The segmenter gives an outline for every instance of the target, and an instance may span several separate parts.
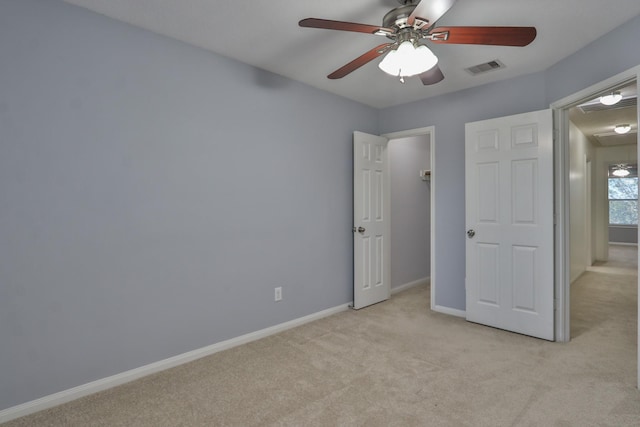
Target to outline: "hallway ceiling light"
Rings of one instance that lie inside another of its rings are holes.
[[[618,134],[625,134],[627,133],[631,130],[631,126],[628,124],[619,124],[614,127],[614,131]]]
[[[630,171],[628,170],[628,166],[623,164],[620,164],[616,166],[616,168],[612,171],[612,175],[616,176],[617,177],[625,177],[629,175]]]
[[[603,104],[608,106],[613,105],[619,102],[622,98],[620,91],[616,91],[604,96],[600,96],[600,102]]]

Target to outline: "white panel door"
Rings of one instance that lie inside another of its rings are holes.
[[[467,232],[466,255],[466,316],[469,321],[549,340],[554,340],[553,176],[553,137],[551,109],[466,124],[466,220]]]
[[[390,211],[387,138],[354,131],[353,143],[354,147],[354,225],[353,229],[354,247],[354,308],[358,309],[388,299],[390,295],[390,247],[388,242],[390,231],[389,211]]]

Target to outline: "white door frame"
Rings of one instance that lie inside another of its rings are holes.
[[[587,246],[585,265],[588,267],[592,266],[594,261],[593,254],[594,253],[593,248],[594,241],[593,234],[593,218],[591,206],[592,206],[592,191],[593,187],[592,160],[588,158],[585,153],[586,188],[585,201],[586,217],[584,233],[587,239],[586,248]]]
[[[556,304],[555,329],[556,341],[566,342],[570,340],[570,245],[569,166],[569,123],[568,110],[573,107],[583,102],[594,98],[610,89],[633,81],[640,82],[640,66],[635,67],[552,103],[551,107],[554,113],[554,134],[557,138],[557,142],[554,147],[555,187],[555,202],[556,232],[555,236],[556,292]],[[638,366],[640,367],[640,329],[638,335]],[[640,368],[638,372],[638,385],[640,388]],[[638,109],[639,115],[638,119],[640,122],[640,109]],[[637,305],[640,307],[640,296]],[[638,320],[640,324],[640,309]],[[640,143],[640,133],[638,137]]]
[[[436,311],[435,300],[435,285],[436,281],[435,266],[435,252],[434,248],[435,236],[435,216],[434,199],[436,185],[435,172],[435,126],[425,127],[383,134],[382,136],[388,138],[389,140],[409,137],[429,135],[430,139],[430,168],[431,172],[430,211],[430,263],[430,291],[431,309]],[[392,237],[390,232],[389,239],[391,242]]]

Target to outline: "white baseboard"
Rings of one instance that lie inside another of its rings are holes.
[[[172,357],[82,385],[15,406],[0,411],[0,424],[24,416],[46,409],[135,380],[145,376],[187,363],[206,356],[282,332],[286,330],[348,310],[352,303],[348,303],[270,327]]]
[[[396,293],[401,292],[410,288],[421,285],[430,283],[430,277],[426,277],[398,286],[397,286],[391,289],[391,293],[392,295]]]
[[[435,305],[432,308],[432,310],[437,312],[458,317],[466,318],[466,311],[454,309],[447,307]]]

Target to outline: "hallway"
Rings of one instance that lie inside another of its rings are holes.
[[[611,245],[609,252],[609,262],[597,262],[584,273],[571,285],[571,339],[579,339],[585,332],[595,332],[602,337],[602,345],[605,349],[609,344],[614,342],[628,344],[629,350],[628,359],[635,364],[636,356],[638,281],[638,250],[636,246]]]

